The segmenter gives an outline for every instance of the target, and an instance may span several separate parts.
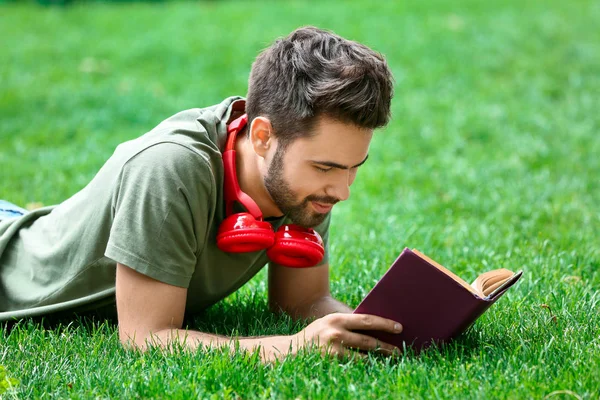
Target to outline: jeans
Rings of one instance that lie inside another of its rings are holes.
[[[14,204],[4,200],[0,200],[0,221],[4,219],[15,217],[19,217],[30,212]]]

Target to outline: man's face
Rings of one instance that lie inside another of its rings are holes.
[[[314,227],[323,222],[333,205],[349,198],[349,188],[355,179],[358,167],[366,160],[373,130],[359,128],[353,125],[342,123],[326,117],[321,117],[315,127],[315,135],[309,138],[301,138],[291,142],[283,152],[278,145],[268,167],[264,182],[266,188],[278,208],[296,224],[305,227]]]

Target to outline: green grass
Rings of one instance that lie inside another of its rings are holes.
[[[389,359],[373,356],[365,360],[330,360],[311,351],[268,367],[249,355],[230,356],[220,351],[166,354],[155,350],[142,354],[121,350],[113,324],[82,321],[49,330],[25,320],[9,332],[0,327],[0,361],[6,376],[20,381],[10,392],[16,397],[141,398],[413,398],[600,398],[600,69],[600,6],[599,2],[515,1],[505,2],[322,2],[225,2],[130,4],[78,4],[65,8],[41,7],[29,3],[0,5],[0,197],[23,205],[30,202],[56,204],[82,188],[121,142],[141,134],[180,109],[211,105],[232,94],[244,94],[250,65],[258,51],[299,25],[314,24],[367,44],[385,54],[397,80],[392,123],[374,137],[368,163],[360,170],[349,201],[336,207],[331,234],[332,293],[355,307],[404,247],[417,247],[470,281],[483,270],[503,267],[525,270],[524,278],[464,335],[446,347]],[[267,313],[264,270],[244,288],[198,317],[191,327],[210,332],[238,335],[289,334],[305,326]]]

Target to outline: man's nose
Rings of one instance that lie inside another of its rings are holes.
[[[332,192],[330,195],[336,198],[340,201],[344,201],[348,199],[350,195],[350,183],[351,183],[349,175],[343,174],[343,177],[339,178],[332,187]]]

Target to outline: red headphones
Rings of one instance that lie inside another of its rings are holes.
[[[236,253],[257,251],[267,249],[267,256],[274,262],[283,266],[299,268],[317,265],[323,259],[324,253],[323,241],[318,232],[310,228],[305,228],[292,224],[281,226],[275,233],[270,223],[263,221],[262,212],[254,200],[240,189],[237,178],[236,163],[235,141],[238,133],[246,126],[249,117],[245,114],[229,124],[226,147],[223,153],[224,175],[224,194],[226,205],[226,218],[220,225],[217,236],[217,247],[223,251]],[[237,200],[248,212],[233,214],[233,205]]]

